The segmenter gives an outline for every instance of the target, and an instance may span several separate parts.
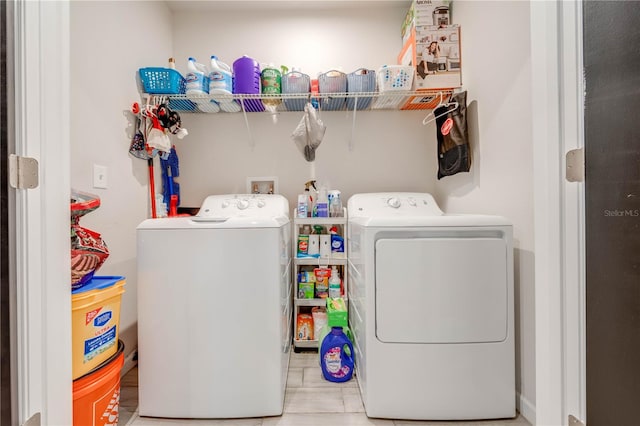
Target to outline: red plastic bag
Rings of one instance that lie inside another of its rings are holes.
[[[73,192],[71,202],[71,277],[72,291],[80,288],[92,278],[94,274],[103,264],[109,255],[108,247],[99,233],[83,227],[79,225],[79,221],[80,217],[96,209],[100,206],[100,201],[98,197],[87,193]]]

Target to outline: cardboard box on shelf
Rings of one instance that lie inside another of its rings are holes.
[[[424,89],[426,90],[421,90],[419,94],[411,96],[406,100],[401,108],[403,110],[434,110],[438,105],[445,104],[449,101],[453,93],[453,89]]]
[[[427,25],[432,26],[450,25],[451,23],[449,6],[451,2],[450,0],[413,0],[401,28],[401,32],[403,44],[407,41],[413,28],[419,27]]]
[[[348,313],[347,309],[346,304],[343,298],[328,298],[326,304],[326,308],[328,320],[328,326],[331,327],[335,326],[348,327]]]
[[[461,71],[461,56],[460,29],[459,25],[448,25],[444,26],[423,26],[412,29],[410,36],[404,45],[398,57],[398,63],[402,65],[409,65],[414,67],[415,71],[413,90],[434,92],[434,90],[458,88],[462,86]],[[413,105],[413,107],[404,109],[416,109],[418,105],[422,105],[421,109],[432,109],[431,103],[421,101],[416,104],[416,99],[410,97],[404,106]]]

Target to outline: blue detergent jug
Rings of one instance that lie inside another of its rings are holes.
[[[321,349],[321,367],[324,378],[329,381],[336,382],[344,382],[350,380],[353,373],[354,363],[353,356],[354,352],[352,343],[343,332],[341,327],[332,327],[331,332],[322,340]],[[347,352],[345,347],[349,348]]]

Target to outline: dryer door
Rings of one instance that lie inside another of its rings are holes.
[[[376,241],[375,259],[376,335],[380,341],[388,343],[465,343],[498,342],[507,338],[508,324],[508,289],[507,242],[499,238],[446,238],[406,238],[380,239]]]

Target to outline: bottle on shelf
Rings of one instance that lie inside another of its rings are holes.
[[[317,79],[311,79],[310,85],[311,97],[311,103],[314,108],[317,109],[320,107],[320,103],[318,95],[319,95],[319,80]]]
[[[314,195],[317,193],[315,183],[317,182],[314,180],[310,180],[305,183],[305,193],[308,198],[307,208],[308,212],[308,217],[316,217],[316,208]],[[313,189],[313,194],[311,190],[311,189]]]
[[[308,217],[308,205],[309,197],[308,193],[304,192],[306,193],[300,194],[298,196],[297,213],[297,217],[300,218],[304,218]]]
[[[217,56],[212,55],[210,59],[209,68],[209,93],[213,94],[232,95],[233,89],[232,69],[225,63],[219,60]]]
[[[304,225],[298,236],[297,243],[296,241],[297,247],[297,252],[296,257],[301,258],[305,258],[310,256],[309,249],[310,236],[312,232],[310,225]]]
[[[320,348],[321,370],[325,379],[332,382],[344,382],[350,380],[352,377],[354,365],[353,354],[354,354],[353,345],[350,340],[344,333],[341,327],[332,327],[331,332],[321,341]]]
[[[331,256],[338,258],[344,258],[344,238],[340,235],[336,226],[332,226],[330,229],[330,234]]]
[[[338,190],[332,190],[328,192],[329,210],[329,217],[343,217],[343,211],[341,197],[341,192]]]
[[[261,72],[259,63],[252,58],[245,55],[234,61],[233,65],[234,83],[234,94],[247,94],[251,95],[255,94],[259,95],[261,93],[260,86]],[[264,106],[260,99],[244,99],[242,102],[246,111],[259,112],[264,111]]]
[[[328,204],[328,197],[327,188],[322,185],[318,193],[317,206],[316,210],[317,212],[317,217],[329,217]]]
[[[229,65],[219,60],[216,55],[212,55],[210,59],[209,68],[209,92],[213,100],[219,104],[221,110],[228,112],[239,112],[241,109],[240,105],[233,99],[233,74]]]
[[[189,56],[187,66],[188,73],[185,78],[186,82],[185,87],[187,97],[201,98],[204,95],[208,94],[208,87],[205,88],[205,79],[206,67],[202,64],[198,63],[195,58]],[[206,102],[209,102],[209,99],[205,99]]]
[[[171,57],[168,60],[168,68],[171,69],[176,69],[175,64],[175,58]]]
[[[337,298],[341,297],[341,281],[339,272],[336,265],[332,265],[331,275],[329,279],[328,294],[328,298]]]
[[[263,95],[277,95],[281,94],[281,72],[277,69],[273,63],[269,63],[261,72],[261,89]],[[281,103],[281,98],[277,97],[270,97],[262,99],[265,105],[276,106]]]

